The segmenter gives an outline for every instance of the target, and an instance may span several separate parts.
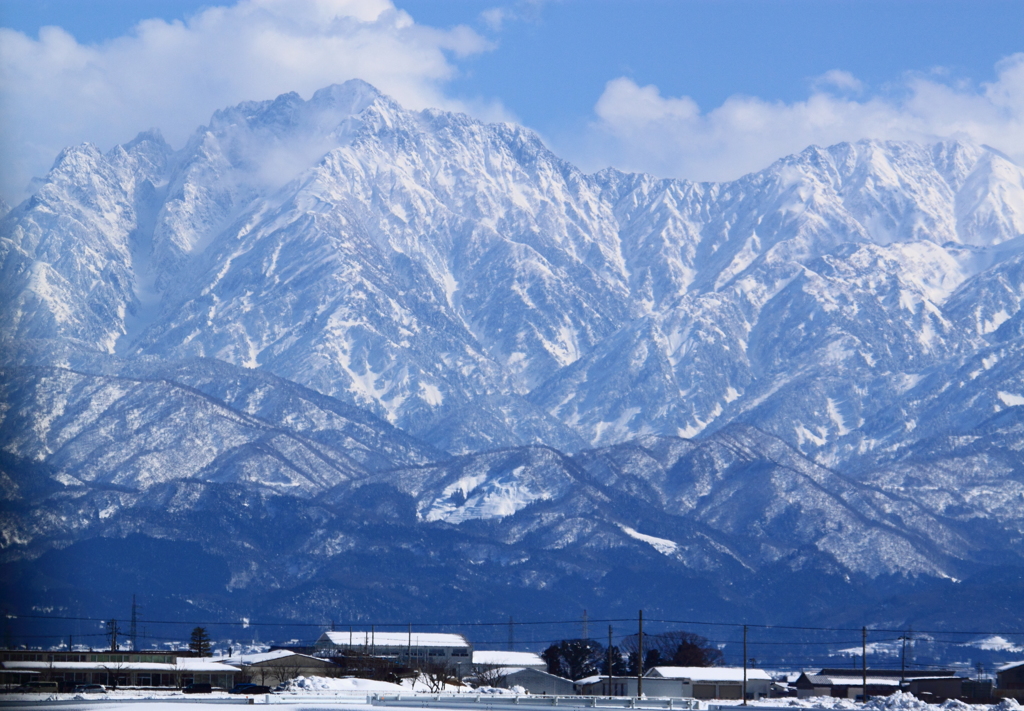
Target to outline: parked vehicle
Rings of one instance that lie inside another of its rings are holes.
[[[182,689],[183,693],[189,694],[200,693],[211,693],[213,689],[211,684],[207,683],[190,683]]]
[[[74,687],[73,692],[76,693],[106,693],[105,687],[99,684],[81,684]]]
[[[39,693],[57,693],[59,690],[59,684],[55,681],[31,681],[17,688],[17,691]]]
[[[232,688],[228,693],[235,694],[261,694],[270,693],[271,689],[267,686],[248,683],[241,683]]]

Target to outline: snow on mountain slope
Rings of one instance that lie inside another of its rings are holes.
[[[216,503],[224,491],[259,490],[261,505],[292,498],[338,507],[359,497],[396,497],[389,513],[413,530],[473,532],[497,558],[563,550],[611,559],[626,549],[684,569],[759,572],[774,570],[961,578],[976,562],[1019,550],[1021,357],[1024,334],[1024,170],[990,149],[952,140],[926,145],[871,141],[811,148],[728,184],[694,183],[605,170],[588,176],[556,157],[527,129],[434,110],[410,113],[363,82],[349,82],[302,99],[294,94],[224,109],[176,152],[150,132],[103,155],[89,145],[66,149],[32,198],[0,218],[0,264],[5,370],[0,427],[3,455],[90,502],[65,525],[35,510],[33,526],[3,533],[10,540],[36,540],[40,549],[62,538],[140,520],[170,500]],[[355,539],[319,529],[303,547],[308,574]]]
[[[3,270],[4,336],[18,338],[67,338],[104,352],[112,352],[117,339],[125,332],[125,317],[135,304],[133,289],[135,279],[131,240],[142,212],[153,198],[171,150],[158,136],[140,135],[136,140],[102,155],[95,147],[87,144],[63,151],[35,195],[9,213],[0,224],[0,262]]]
[[[730,184],[695,184],[606,171],[589,177],[555,157],[529,131],[510,125],[486,125],[443,111],[407,112],[363,82],[318,91],[308,102],[293,94],[220,111],[174,156],[144,137],[104,157],[83,148],[68,152],[37,196],[49,200],[6,218],[8,287],[22,334],[77,333],[79,340],[122,352],[177,358],[204,356],[270,372],[369,409],[397,425],[452,451],[541,442],[568,449],[654,433],[693,436],[741,417],[834,464],[872,444],[852,434],[881,403],[899,396],[902,383],[937,363],[964,357],[982,344],[944,312],[945,299],[968,279],[988,270],[991,279],[1020,252],[1017,236],[1024,221],[1024,172],[997,153],[957,141],[926,146],[868,141],[807,150]],[[76,207],[97,234],[60,233],[63,240],[110,245],[77,261],[107,265],[111,278],[60,280],[70,268],[26,239],[43,215],[70,211],[69,187],[105,197]],[[985,324],[1013,314],[1016,303],[983,305]],[[104,308],[85,309],[94,282],[122,292],[97,298]],[[129,169],[153,175],[141,193]],[[998,288],[1010,293],[1020,279],[1009,273]]]
[[[3,401],[8,405],[0,420],[5,453],[23,460],[45,462],[64,486],[111,486],[136,491],[177,479],[236,482],[307,496],[368,472],[437,458],[439,454],[364,412],[278,379],[210,361],[196,361],[173,364],[129,364],[106,362],[90,368],[87,357],[80,368],[10,365],[4,368]]]

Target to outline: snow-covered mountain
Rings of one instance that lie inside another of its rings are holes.
[[[361,81],[319,90],[308,102],[293,93],[220,111],[178,151],[152,131],[104,154],[89,144],[64,150],[32,198],[0,217],[4,361],[2,432],[7,515],[2,528],[6,560],[30,559],[79,539],[144,533],[155,501],[174,500],[173,512],[198,506],[208,491],[258,490],[262,499],[302,500],[332,512],[376,486],[407,503],[412,530],[457,531],[504,561],[565,549],[606,570],[625,549],[647,551],[653,568],[693,575],[733,574],[761,580],[778,572],[961,580],[998,559],[1014,570],[1024,566],[1024,375],[1024,169],[992,149],[954,140],[930,145],[869,141],[806,150],[729,184],[692,183],[608,170],[589,176],[552,154],[530,130],[434,110],[409,112]],[[303,553],[310,582],[352,545],[330,537],[337,513],[325,513]],[[231,578],[280,589],[285,574],[236,550]],[[165,524],[166,537],[214,546],[179,523]],[[532,565],[526,588],[556,573]]]

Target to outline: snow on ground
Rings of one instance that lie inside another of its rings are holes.
[[[396,693],[408,690],[400,685],[382,681],[357,678],[331,678],[315,676],[306,677],[300,676],[285,683],[284,693],[334,692],[381,693]]]
[[[229,699],[243,705],[251,698],[251,703],[262,705],[267,703],[266,695],[251,697],[232,696],[223,691],[193,697],[177,692],[118,690],[102,695],[63,694],[8,694],[3,697],[6,708],[17,709],[16,701],[30,701],[23,708],[64,710],[81,708],[95,711],[225,711],[224,701]],[[284,706],[294,711],[321,711],[332,695],[350,711],[378,711],[367,701],[358,699],[363,694],[409,692],[411,687],[370,680],[349,678],[299,677],[289,683],[289,692],[272,694],[270,698],[273,706]],[[1004,699],[997,704],[972,704],[951,700],[938,705],[930,705],[908,693],[896,692],[888,697],[878,697],[865,704],[846,699],[828,697],[763,699],[749,702],[749,706],[765,708],[821,709],[832,711],[1024,711],[1024,706],[1012,699]],[[484,688],[452,687],[449,693],[490,694],[505,694],[522,693],[521,688],[515,690]],[[711,706],[731,706],[739,702],[718,700],[696,702],[695,708],[706,711]],[[445,707],[443,699],[426,707],[443,711]],[[558,706],[573,708],[573,703],[566,699]],[[581,699],[580,708],[589,707],[589,699]],[[80,700],[84,703],[77,705],[67,702]],[[642,700],[637,707],[644,708]]]
[[[828,697],[792,698],[774,698],[747,702],[750,706],[773,707],[791,707],[795,708],[876,711],[1021,711],[1024,707],[1012,699],[1004,699],[997,704],[990,705],[978,704],[968,704],[955,700],[949,700],[937,705],[932,705],[918,699],[912,694],[897,691],[888,696],[872,698],[866,705],[849,699]],[[713,705],[719,704],[724,705],[728,702],[709,702]],[[703,702],[701,708],[707,708]]]

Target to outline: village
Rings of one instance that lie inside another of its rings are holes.
[[[205,628],[196,627],[188,651],[141,651],[111,649],[104,651],[5,649],[0,652],[0,684],[5,692],[82,698],[119,691],[148,692],[154,695],[227,693],[243,696],[313,692],[323,694],[414,693],[442,695],[476,693],[517,696],[658,698],[735,704],[776,699],[811,699],[819,697],[857,701],[903,693],[932,704],[955,700],[976,704],[995,704],[1004,699],[1024,701],[1024,659],[1000,665],[990,676],[971,677],[952,669],[880,668],[863,664],[861,668],[820,668],[774,673],[755,666],[724,666],[715,649],[701,649],[698,637],[684,633],[653,635],[664,651],[666,637],[676,649],[675,657],[659,652],[655,643],[633,635],[618,646],[605,647],[590,640],[563,640],[540,653],[524,651],[475,649],[465,635],[443,632],[325,630],[311,646],[273,647],[259,652],[228,649],[214,655]],[[699,665],[679,665],[687,661],[697,661]],[[649,641],[645,655],[642,642]]]

